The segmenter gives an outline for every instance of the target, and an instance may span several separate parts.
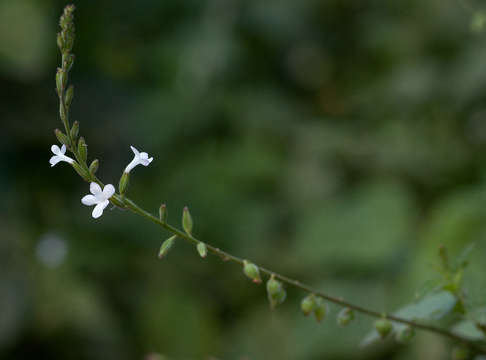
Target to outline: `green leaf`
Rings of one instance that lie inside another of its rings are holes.
[[[471,320],[463,320],[456,324],[451,328],[452,332],[463,337],[473,340],[484,340],[485,336],[482,332],[482,331],[478,329],[475,322]]]

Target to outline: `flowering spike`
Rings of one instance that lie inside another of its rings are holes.
[[[337,324],[342,327],[343,327],[349,324],[354,318],[354,312],[349,308],[343,308],[339,313],[337,317]]]
[[[178,236],[174,235],[167,239],[163,242],[159,251],[158,257],[161,259],[166,256],[172,247],[177,237]]]
[[[256,265],[244,259],[243,263],[244,267],[243,270],[245,275],[251,279],[255,283],[261,283],[261,281],[262,281],[260,276],[259,269]]]
[[[124,172],[121,177],[119,183],[119,190],[120,194],[124,194],[128,186],[129,182],[129,173]]]
[[[278,305],[284,302],[286,298],[286,292],[281,282],[275,279],[275,275],[272,274],[266,285],[268,299],[270,303],[270,307],[273,309]]]
[[[103,213],[103,211],[109,203],[109,199],[115,194],[115,189],[113,185],[109,184],[105,185],[103,189],[101,189],[100,185],[95,182],[90,182],[90,190],[91,194],[83,197],[81,201],[84,205],[91,206],[95,205],[92,214],[92,218],[99,218]]]
[[[89,170],[92,175],[93,175],[97,172],[99,165],[99,161],[100,160],[97,159],[93,160],[89,167]]]
[[[315,301],[316,303],[314,311],[314,314],[317,321],[320,322],[324,319],[328,311],[328,307],[327,304],[322,297],[316,297]]]
[[[187,206],[183,208],[182,225],[182,226],[185,232],[189,235],[191,235],[192,234],[193,222],[191,215]]]
[[[134,154],[134,158],[133,159],[127,166],[124,171],[125,173],[129,173],[132,169],[138,165],[148,166],[153,160],[153,156],[149,158],[147,153],[145,152],[139,152],[135,147],[131,146],[130,146]]]
[[[310,294],[301,300],[301,309],[304,315],[307,316],[314,311],[316,304],[315,300],[315,296],[314,294]]]
[[[159,218],[161,222],[166,223],[167,219],[168,213],[167,209],[166,204],[161,204],[160,208],[159,209]]]
[[[87,146],[83,137],[80,137],[79,141],[78,142],[78,152],[83,162],[86,162],[87,158]]]
[[[412,339],[415,334],[415,332],[414,328],[409,325],[408,325],[401,327],[397,332],[395,337],[397,342],[402,343],[407,343]]]
[[[69,145],[69,140],[67,136],[61,131],[58,129],[54,129],[55,135],[59,142],[64,145]]]
[[[74,122],[71,129],[70,133],[71,135],[71,137],[74,141],[77,137],[79,132],[79,123],[78,121],[74,121]]]
[[[197,245],[197,250],[199,254],[202,258],[205,258],[207,255],[207,247],[203,242],[199,242]]]
[[[384,317],[375,321],[374,325],[376,330],[382,339],[384,339],[389,335],[393,328],[392,324],[389,320]]]

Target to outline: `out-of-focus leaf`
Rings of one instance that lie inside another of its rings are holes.
[[[458,323],[452,327],[452,332],[463,337],[470,338],[468,339],[475,340],[483,340],[485,339],[485,335],[478,329],[474,321],[466,319]]]
[[[450,292],[444,291],[439,291],[441,292],[434,293],[427,296],[415,303],[409,304],[393,313],[395,316],[410,320],[426,322],[439,320],[451,312],[458,301]],[[376,330],[373,330],[365,336],[361,343],[362,346],[366,346],[374,343],[380,340],[379,335]],[[398,323],[393,323],[393,331],[394,333],[406,325]]]

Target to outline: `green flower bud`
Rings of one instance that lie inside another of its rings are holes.
[[[71,164],[75,170],[85,181],[89,181],[90,179],[89,174],[76,162],[74,162]]]
[[[64,145],[69,146],[69,140],[67,136],[61,131],[59,129],[55,129],[55,135],[58,140],[61,144],[66,144]]]
[[[261,281],[262,281],[260,276],[259,269],[255,264],[251,263],[246,260],[244,260],[244,266],[243,270],[245,275],[251,279],[255,283],[261,283]]]
[[[396,333],[395,337],[397,342],[403,343],[407,343],[412,339],[415,334],[415,332],[414,328],[408,325],[401,327],[400,328]]]
[[[161,259],[164,257],[165,257],[172,247],[177,237],[178,236],[174,235],[172,236],[163,242],[159,251],[158,257]]]
[[[74,92],[74,88],[71,84],[66,91],[65,100],[65,105],[67,109],[69,109],[71,105],[73,98]]]
[[[125,172],[124,171],[119,181],[119,191],[122,196],[125,192],[128,186],[129,182],[129,173]]]
[[[93,175],[97,172],[99,165],[99,161],[100,160],[97,159],[93,160],[89,167],[89,170],[92,175]]]
[[[325,302],[323,298],[320,297],[316,297],[315,302],[315,304],[314,315],[317,321],[320,322],[324,319],[328,311],[328,307],[326,302]]]
[[[337,323],[338,325],[343,327],[345,326],[354,319],[354,312],[349,308],[343,308],[339,313],[337,317]]]
[[[271,308],[273,309],[274,308],[278,305],[284,302],[286,298],[286,292],[281,282],[277,280],[276,280],[274,275],[273,274],[269,280],[268,280],[266,285],[267,293]]]
[[[88,149],[87,151],[87,146],[83,137],[80,137],[79,141],[78,142],[78,152],[80,156],[82,161],[85,162],[87,161],[87,155]]]
[[[56,88],[59,95],[60,95],[65,87],[66,81],[66,77],[64,72],[63,69],[59,68],[57,69],[56,78]]]
[[[69,54],[66,56],[63,55],[63,63],[64,67],[68,73],[70,71],[74,63],[75,57],[74,55],[70,54]],[[65,86],[67,82],[67,76],[66,79]],[[71,40],[67,40],[68,43]]]
[[[187,206],[183,208],[182,226],[185,232],[189,235],[191,235],[193,227],[193,221],[188,208]]]
[[[57,37],[57,43],[58,47],[62,52],[64,45],[64,43],[60,32],[59,34],[58,32]]]
[[[315,296],[314,294],[310,294],[301,300],[301,309],[305,316],[307,316],[314,311],[316,304],[315,300]]]
[[[159,218],[161,222],[166,223],[168,214],[166,204],[161,204],[160,208],[159,209]]]
[[[74,141],[77,137],[79,132],[79,122],[75,120],[71,128],[70,135],[71,133],[71,137]]]
[[[374,324],[376,330],[382,339],[384,339],[389,335],[393,328],[392,324],[389,320],[385,318],[381,318],[381,319],[376,320]]]
[[[197,245],[197,250],[199,254],[202,258],[205,258],[207,255],[207,247],[203,242],[199,242]]]

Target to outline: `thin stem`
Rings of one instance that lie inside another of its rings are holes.
[[[259,270],[269,276],[273,276],[283,282],[307,292],[312,293],[340,306],[347,307],[361,313],[372,317],[379,318],[385,317],[395,322],[409,325],[415,328],[435,333],[465,344],[479,352],[486,353],[486,348],[475,342],[438,327],[421,323],[392,315],[388,315],[362,307],[322,292],[310,286],[299,281],[259,266]],[[146,211],[129,199],[125,197],[124,202],[128,209],[135,213],[148,219],[172,233],[185,240],[197,245],[201,241],[190,235],[162,221],[157,217]],[[226,261],[231,261],[243,265],[243,259],[226,252],[218,248],[205,243],[208,251],[218,256]]]

